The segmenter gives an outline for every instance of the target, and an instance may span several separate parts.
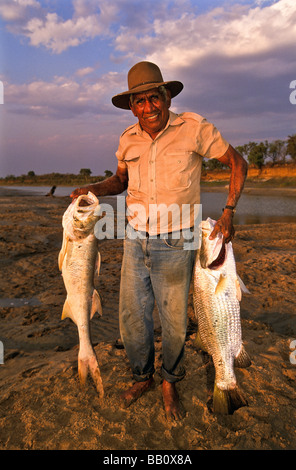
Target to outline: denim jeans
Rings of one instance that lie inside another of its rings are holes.
[[[140,232],[135,232],[129,224],[124,242],[124,251],[121,274],[119,318],[121,337],[132,369],[133,377],[136,381],[143,381],[148,379],[154,374],[154,333],[153,312],[155,301],[158,308],[162,331],[162,377],[171,383],[181,380],[185,374],[183,361],[187,324],[187,316],[188,294],[192,273],[195,251],[182,249],[185,241],[181,231],[179,240],[172,237],[175,235],[169,235],[164,238],[155,238],[131,239]]]

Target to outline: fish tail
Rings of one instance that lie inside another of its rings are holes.
[[[214,388],[213,399],[213,412],[216,414],[233,414],[234,411],[244,406],[248,406],[247,401],[237,387],[233,389],[229,390],[225,390],[219,389],[215,382]]]
[[[97,359],[95,356],[91,356],[91,357],[84,359],[78,358],[78,373],[81,386],[84,388],[87,378],[89,372],[94,382],[95,386],[100,398],[103,398],[104,394],[103,384]]]

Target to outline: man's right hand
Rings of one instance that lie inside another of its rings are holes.
[[[79,196],[83,194],[88,194],[89,190],[90,192],[90,187],[88,186],[84,186],[79,188],[78,188],[73,191],[70,195],[70,196],[72,199],[73,200],[77,198]]]

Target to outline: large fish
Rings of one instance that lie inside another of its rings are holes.
[[[240,407],[248,404],[238,389],[234,367],[248,367],[251,363],[249,357],[242,344],[242,339],[240,313],[240,303],[242,291],[249,292],[237,274],[235,261],[231,242],[226,245],[220,232],[214,240],[208,239],[215,225],[216,221],[209,218],[201,223],[202,240],[200,249],[197,253],[194,270],[194,289],[193,296],[195,313],[198,324],[198,330],[196,341],[198,347],[212,356],[215,369],[215,381],[213,397],[213,411],[216,413],[229,414]]]
[[[63,241],[58,261],[67,293],[66,301],[63,308],[62,319],[70,317],[77,326],[79,337],[78,372],[81,384],[84,385],[89,371],[101,399],[104,394],[103,386],[98,363],[96,355],[92,345],[90,331],[90,320],[96,312],[102,315],[102,310],[100,297],[94,286],[94,277],[95,271],[100,269],[100,255],[98,251],[97,240],[94,234],[94,226],[98,219],[99,200],[90,192],[86,195],[81,195],[70,204],[63,216]]]

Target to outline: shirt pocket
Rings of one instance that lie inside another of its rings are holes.
[[[166,188],[170,190],[176,190],[189,187],[191,183],[191,177],[193,162],[193,158],[194,152],[190,151],[180,150],[181,151],[169,152],[165,153],[165,165],[164,180]]]
[[[135,156],[129,155],[124,158],[124,162],[126,163],[128,170],[128,179],[129,177],[128,185],[128,189],[131,191],[138,191],[140,188],[140,157],[139,155]]]

